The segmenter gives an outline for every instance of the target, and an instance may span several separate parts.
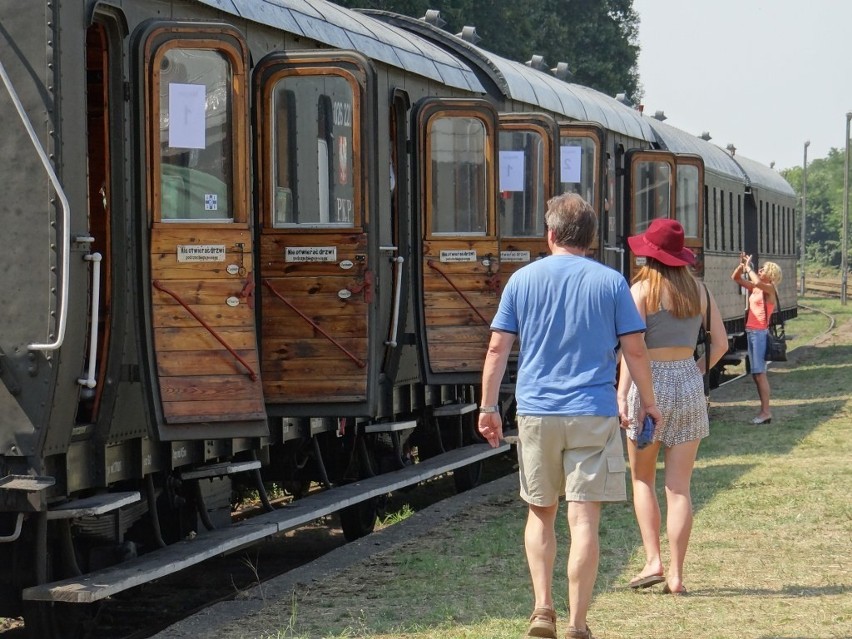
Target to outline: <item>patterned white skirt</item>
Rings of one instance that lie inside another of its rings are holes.
[[[709,435],[709,421],[702,377],[694,360],[690,358],[685,360],[667,361],[650,361],[651,366],[656,403],[664,418],[665,424],[655,432],[654,439],[669,447],[687,442],[701,439]],[[628,409],[630,413],[631,423],[626,435],[635,442],[637,435],[639,400],[637,388],[634,383],[630,389],[628,397]]]

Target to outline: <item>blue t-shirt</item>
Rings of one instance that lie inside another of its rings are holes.
[[[520,342],[519,367],[516,388],[517,412],[523,415],[573,415],[614,416],[618,414],[615,389],[616,371],[616,348],[619,336],[644,331],[645,326],[633,300],[626,280],[620,273],[591,259],[569,255],[552,255],[525,266],[511,276],[502,294],[498,310],[491,324],[492,329],[517,334]]]

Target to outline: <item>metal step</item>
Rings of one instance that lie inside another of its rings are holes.
[[[416,420],[411,420],[407,421],[378,423],[368,424],[365,428],[365,433],[390,432],[395,432],[403,430],[412,429],[416,428],[417,424]]]
[[[219,477],[223,476],[260,468],[262,463],[258,460],[251,460],[242,462],[227,462],[199,467],[180,472],[180,476],[182,480],[193,480],[197,479]]]
[[[125,492],[107,493],[73,501],[50,508],[47,512],[47,519],[51,520],[60,519],[69,519],[90,516],[103,515],[124,506],[140,501],[141,497],[139,492]]]
[[[0,479],[0,489],[9,490],[15,490],[27,492],[38,492],[55,485],[55,478],[47,476],[13,475],[8,475]]]
[[[350,506],[426,480],[455,469],[510,450],[508,443],[493,449],[487,444],[477,444],[460,448],[399,470],[320,492],[293,502],[272,512],[262,514],[229,527],[201,533],[192,540],[185,540],[117,565],[80,576],[23,589],[22,598],[29,601],[52,601],[74,603],[90,603],[179,571],[213,557],[222,555],[275,534],[290,530]]]
[[[433,410],[433,414],[435,417],[458,416],[478,410],[478,405],[475,403],[465,403],[463,404],[448,404],[437,407]]]

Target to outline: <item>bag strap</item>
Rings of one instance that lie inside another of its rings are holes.
[[[702,283],[704,289],[706,302],[705,325],[705,340],[704,347],[705,369],[703,379],[705,397],[709,397],[710,386],[709,373],[709,354],[712,341],[711,330],[711,309],[709,292],[706,284]]]
[[[784,322],[783,318],[780,313],[781,305],[780,299],[777,288],[773,283],[773,289],[775,293],[776,301],[776,306],[770,319],[769,323],[771,327],[771,325],[780,324],[783,329],[784,326]],[[773,319],[777,313],[778,321],[773,321]]]

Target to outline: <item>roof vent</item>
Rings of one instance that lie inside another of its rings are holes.
[[[698,135],[699,138],[705,141],[710,141],[712,138],[709,132],[708,131],[704,131],[699,137]]]
[[[478,43],[482,39],[476,32],[476,28],[473,26],[465,26],[460,33],[456,34],[456,36],[469,43],[474,44]]]
[[[427,10],[425,15],[420,19],[438,28],[442,28],[446,25],[446,21],[440,17],[440,11],[436,10]]]
[[[657,110],[653,116],[653,117],[659,121],[665,121],[667,118],[663,110]]]
[[[622,92],[615,95],[615,100],[625,105],[629,106],[633,106],[632,101],[628,97],[626,93]]]
[[[736,148],[733,143],[729,143],[726,147],[726,149],[730,154],[733,158],[734,154],[735,156]]]
[[[769,165],[770,169],[774,169],[775,165],[775,161],[771,161]]]
[[[540,55],[533,55],[530,60],[526,61],[525,64],[531,68],[542,71],[550,72],[550,70],[544,59],[544,57]]]
[[[569,70],[567,62],[559,62],[556,67],[551,69],[551,72],[559,79],[565,81],[569,81],[573,77],[573,73]]]

